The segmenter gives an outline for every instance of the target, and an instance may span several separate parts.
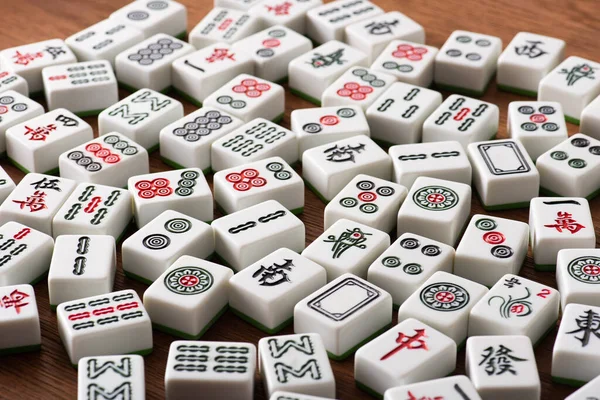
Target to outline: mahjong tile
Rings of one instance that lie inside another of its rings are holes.
[[[321,199],[327,203],[337,195],[358,173],[362,173],[385,180],[391,180],[391,159],[373,140],[366,136],[359,135],[312,148],[304,152],[302,156],[303,170],[303,177],[308,187]]]
[[[85,182],[122,188],[126,187],[129,177],[149,173],[149,160],[148,151],[123,134],[116,132],[109,132],[108,134],[101,136],[61,154],[59,158],[59,164],[60,176],[81,183]]]
[[[241,166],[245,164],[277,156],[282,158],[287,163],[293,166],[298,160],[298,141],[295,133],[264,118],[257,118],[248,122],[216,140],[211,144],[211,155],[212,171],[218,171]]]
[[[144,293],[143,297],[144,305],[151,319],[154,328],[172,335],[192,340],[198,340],[217,320],[227,309],[229,297],[229,280],[233,275],[232,269],[194,257],[182,256],[173,263]]]
[[[80,183],[73,191],[55,215],[52,222],[52,233],[55,238],[60,235],[77,234],[109,235],[118,241],[124,234],[127,227],[132,219],[132,196],[127,190],[108,186],[85,183]]]
[[[0,154],[5,156],[6,150],[6,131],[11,127],[35,118],[44,114],[44,109],[40,104],[13,90],[8,90],[0,93]]]
[[[150,89],[141,89],[105,110],[101,112],[98,118],[98,129],[101,136],[114,132],[118,132],[128,137],[145,148],[150,152],[156,149],[159,144],[159,132],[166,126],[182,118],[184,113],[183,106],[179,101]]]
[[[472,176],[472,167],[468,159],[467,153],[461,144],[456,141],[442,141],[438,142],[403,144],[390,147],[388,151],[393,163],[393,181],[403,185],[410,189],[418,178],[422,176],[458,182],[470,185]]]
[[[434,80],[437,86],[446,90],[477,96],[483,95],[496,69],[498,59],[502,50],[502,40],[497,37],[472,32],[457,30],[452,33],[436,55],[435,62]]]
[[[57,308],[58,332],[71,362],[75,367],[81,358],[85,357],[105,355],[136,354],[145,355],[151,353],[153,345],[151,321],[137,293],[132,290],[124,290],[101,295],[89,297],[62,303]]]
[[[575,124],[579,124],[583,109],[597,97],[600,93],[600,80],[597,79],[596,73],[600,68],[600,64],[580,57],[572,56],[564,60],[550,72],[540,81],[538,91],[538,101],[555,101],[561,104],[567,121]]]
[[[397,386],[404,385],[445,377],[454,371],[456,367],[457,345],[452,339],[428,325],[412,317],[399,323],[358,350],[355,356],[354,371],[354,378],[359,388],[376,397],[381,398],[386,390]]]
[[[600,375],[586,384],[580,389],[568,396],[565,400],[596,400],[598,399],[597,395],[600,391]]]
[[[291,29],[281,25],[276,25],[259,32],[240,40],[233,44],[232,49],[248,54],[254,62],[255,70],[254,74],[260,78],[274,82],[282,82],[288,77],[288,66],[289,62],[301,55],[312,49],[312,44],[309,39]]]
[[[326,107],[299,109],[293,110],[290,117],[291,121],[291,129],[297,136],[300,156],[308,149],[343,139],[359,135],[363,135],[370,136],[370,132],[369,125],[362,109],[357,106],[338,106],[334,107]]]
[[[96,115],[106,108],[118,102],[118,88],[117,81],[110,63],[105,60],[83,62],[47,67],[42,70],[44,89],[48,110],[54,110],[58,108],[64,108],[80,116],[89,116]]]
[[[302,214],[304,207],[304,183],[299,174],[295,171],[280,157],[273,157],[220,171],[213,175],[213,186],[215,201],[218,207],[227,214],[238,211],[268,200],[276,200],[294,214]]]
[[[331,40],[298,57],[290,62],[288,68],[288,85],[292,93],[321,107],[321,98],[324,91],[349,68],[356,66],[367,67],[367,55],[346,44],[336,40]]]
[[[398,321],[402,321],[408,318],[417,318],[421,321],[428,324],[453,339],[458,346],[462,345],[467,337],[470,311],[488,291],[486,287],[470,280],[442,271],[438,271],[425,281],[400,307],[398,313]]]
[[[291,392],[283,391],[274,391],[269,399],[270,400],[332,400],[334,399],[318,396],[314,396],[295,393]]]
[[[350,273],[345,273],[300,301],[294,306],[294,330],[295,334],[308,333],[316,333],[320,335],[329,356],[335,360],[342,360],[348,357],[364,344],[377,336],[390,327],[392,322],[392,300],[390,294],[370,283]]]
[[[454,140],[460,142],[465,148],[469,143],[493,139],[496,135],[498,131],[499,119],[499,110],[497,105],[468,97],[452,94],[425,120],[423,127],[423,142],[429,142],[449,140]]]
[[[15,188],[16,186],[12,179],[4,169],[0,166],[0,204],[6,200],[6,199]]]
[[[580,128],[581,132],[587,135],[596,139],[600,139],[600,95],[596,99],[586,106],[582,112],[581,119],[581,123]]]
[[[395,82],[365,111],[373,139],[387,145],[416,143],[421,141],[423,122],[442,104],[442,97],[439,92],[399,82]]]
[[[472,308],[469,318],[469,336],[499,335],[526,335],[535,346],[555,327],[558,320],[560,295],[558,291],[548,286],[511,274],[507,274],[501,278],[479,302]]]
[[[0,286],[0,327],[2,334],[0,337],[0,355],[19,353],[39,350],[41,346],[41,334],[40,323],[35,293],[33,287],[27,284],[13,286],[5,285]]]
[[[104,294],[112,292],[116,268],[116,246],[114,237],[107,235],[62,235],[57,237],[48,276],[48,290],[50,306],[55,309],[58,304],[86,297]]]
[[[454,274],[490,287],[494,285],[506,274],[518,274],[527,254],[528,247],[529,229],[527,224],[519,221],[480,214],[475,214],[471,219],[457,247],[454,262]]]
[[[87,123],[68,110],[59,108],[8,128],[6,132],[6,149],[8,157],[15,166],[26,173],[33,172],[49,174],[54,174],[58,172],[58,157],[64,152],[74,147],[93,139],[92,127]]]
[[[321,102],[324,107],[356,105],[360,107],[365,111],[385,92],[397,79],[393,76],[382,72],[376,71],[361,67],[353,67],[349,69],[330,85],[323,93],[321,98]]]
[[[172,36],[162,33],[158,33],[134,45],[118,54],[115,59],[115,72],[120,85],[132,92],[143,88],[163,92],[169,90],[172,85],[171,66],[174,60],[196,51],[193,46]]]
[[[191,169],[167,171],[135,176],[128,179],[128,187],[132,197],[134,216],[138,227],[143,227],[164,211],[171,210],[179,212],[202,221],[209,222],[213,220],[213,197],[205,177],[201,170],[197,168]]]
[[[0,70],[0,93],[2,93],[11,90],[16,92],[24,96],[29,96],[29,90],[27,81],[19,75],[15,73],[7,71]]]
[[[322,0],[265,0],[254,5],[248,9],[248,14],[255,16],[260,19],[263,25],[268,26],[283,25],[303,35],[306,30],[306,13],[311,9],[323,4]]]
[[[469,217],[471,206],[471,187],[466,184],[440,179],[425,177],[419,177],[415,181],[399,211],[397,221],[397,236],[407,232],[411,232],[454,246]]]
[[[568,136],[567,128],[561,104],[557,102],[520,101],[509,103],[507,121],[507,133],[511,138],[519,140],[523,145],[533,160],[535,160],[542,154],[551,148],[565,140]]]
[[[324,229],[327,229],[338,220],[346,218],[385,232],[391,232],[395,226],[395,219],[401,204],[406,197],[408,191],[404,186],[367,175],[359,174],[346,185],[327,205],[324,212]]]
[[[556,270],[556,281],[561,299],[561,309],[564,310],[568,304],[573,303],[600,307],[600,298],[598,290],[600,282],[600,249],[587,248],[589,249],[563,249],[558,252]]]
[[[233,312],[249,323],[270,334],[275,334],[292,322],[294,306],[301,300],[327,283],[325,268],[287,248],[280,248],[234,275],[229,282],[229,305]]]
[[[412,384],[395,387],[387,390],[384,394],[383,400],[406,400],[408,395],[408,400],[482,400],[469,378],[463,375],[458,375],[439,379],[430,380]]]
[[[159,215],[124,241],[122,245],[122,262],[125,275],[148,284],[152,283],[180,257],[184,255],[205,259],[212,255],[214,248],[214,239],[213,230],[211,226],[203,222],[185,215],[176,211],[168,210]]]
[[[537,270],[554,270],[556,264],[558,251],[565,248],[594,248],[596,241],[595,232],[588,201],[583,198],[549,197],[538,197],[531,200],[529,216],[530,242],[533,255],[534,265]]]
[[[283,117],[285,109],[285,100],[283,87],[275,83],[247,74],[240,74],[207,97],[203,103],[203,105],[217,108],[232,114],[247,123],[257,118],[263,118],[275,122],[279,122]]]
[[[466,372],[480,396],[484,399],[491,399],[512,398],[526,400],[540,400],[541,385],[532,344],[528,337],[515,335],[516,336],[486,336],[472,337],[468,339],[466,349]]]
[[[554,196],[561,196],[584,197],[590,200],[600,192],[600,141],[584,134],[578,133],[566,139],[561,143],[548,150],[537,159],[536,166],[539,171],[540,179],[540,190],[544,193]]]
[[[189,41],[197,50],[218,43],[226,43],[231,44],[239,40],[256,32],[261,29],[261,24],[258,18],[250,15],[243,11],[225,7],[230,7],[229,3],[221,5],[215,4],[215,6],[189,33]],[[225,0],[225,1],[232,2],[236,0]],[[247,1],[245,0],[237,0],[238,1]]]
[[[518,32],[502,53],[498,59],[497,84],[499,89],[527,96],[537,97],[539,82],[557,65],[564,59],[565,42],[559,39],[527,32]]]
[[[256,345],[249,343],[220,341],[216,342],[202,341],[173,341],[170,346],[168,355],[164,381],[166,397],[170,399],[185,399],[200,394],[205,400],[219,400],[225,397],[233,399],[246,400],[252,400],[254,392],[254,380],[256,369]]]
[[[270,397],[273,392],[280,390],[287,390],[296,393],[327,397],[335,397],[335,378],[328,359],[326,350],[320,335],[313,333],[301,334],[265,337],[258,341],[259,359],[259,369],[267,397]]]
[[[252,7],[264,1],[265,0],[214,0],[214,7],[226,8],[234,10],[247,11]]]
[[[346,219],[340,219],[327,229],[318,237],[303,251],[302,255],[324,267],[327,272],[327,278],[329,282],[347,273],[351,273],[361,278],[366,279],[368,267],[372,264],[374,260],[390,246],[390,238],[388,234],[365,225]]]
[[[155,0],[145,0],[143,1],[135,1],[115,11],[110,15],[110,19],[117,21],[128,26],[134,27],[142,32],[146,39],[154,34],[163,33],[180,38],[184,37],[186,33],[187,21],[187,11],[185,6],[175,1]]]
[[[306,31],[307,36],[312,39],[315,43],[322,44],[332,40],[345,41],[346,37],[345,28],[350,25],[384,13],[384,11],[377,5],[367,0],[338,0],[312,9],[307,12]]]
[[[27,81],[30,97],[33,97],[41,94],[43,90],[42,75],[42,68],[50,66],[77,62],[76,57],[63,40],[59,39],[52,39],[44,41],[11,48],[0,51],[0,62],[4,70],[17,74]]]
[[[402,235],[368,267],[367,280],[390,293],[395,307],[397,308],[428,279],[437,271],[452,273],[455,251],[451,246],[408,232]]]
[[[434,72],[434,64],[435,58],[438,52],[437,48],[405,40],[392,40],[372,63],[370,69],[383,71],[396,77],[398,81],[426,88],[430,86],[433,80]]]
[[[142,356],[136,355],[115,355],[113,356],[107,356],[85,357],[79,360],[78,367],[78,399],[121,398],[132,400],[145,400],[146,396],[145,385],[144,360]]]
[[[368,64],[372,63],[384,50],[391,40],[400,39],[416,43],[425,43],[425,30],[421,25],[407,16],[397,11],[393,11],[387,13],[378,15],[362,21],[351,24],[345,28],[345,41],[350,45],[364,52],[368,57]]]
[[[299,253],[304,250],[305,242],[305,228],[303,222],[281,204],[274,200],[269,200],[217,219],[211,225],[214,230],[215,238],[215,251],[221,260],[238,272],[283,246]]]
[[[16,221],[24,224],[31,228],[38,230],[49,235],[52,235],[52,219],[69,196],[76,186],[75,182],[69,179],[59,178],[42,174],[30,173],[25,176],[2,204],[0,207],[0,224],[12,221]]]

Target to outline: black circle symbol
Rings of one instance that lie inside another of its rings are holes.
[[[480,39],[475,41],[475,44],[481,47],[487,47],[491,45],[491,42],[489,40],[485,39]]]
[[[268,164],[267,163],[266,168],[267,170],[273,172],[277,172],[283,170],[284,167],[282,163],[278,162],[272,162]]]
[[[441,250],[439,246],[433,245],[426,245],[422,247],[421,251],[424,255],[433,257],[437,256],[441,254]]]
[[[144,20],[148,18],[149,16],[149,14],[147,12],[143,11],[134,11],[129,13],[128,12],[127,17],[130,19],[136,21]]]
[[[476,221],[475,226],[479,229],[485,231],[489,231],[493,230],[497,227],[497,223],[493,220],[489,218],[481,218]]]
[[[468,53],[466,56],[467,59],[471,61],[478,61],[482,59],[482,57],[480,54],[476,53]]]
[[[460,42],[461,43],[468,43],[472,41],[471,37],[465,35],[461,35],[456,37],[456,41]]]
[[[529,115],[533,114],[535,111],[535,109],[533,107],[529,106],[521,106],[518,108],[518,112],[522,114]]]
[[[170,239],[166,235],[160,234],[152,234],[147,236],[142,240],[142,244],[147,248],[151,250],[160,250],[168,247],[170,243]]]
[[[395,192],[395,190],[391,187],[387,186],[383,186],[376,189],[376,193],[381,196],[386,197],[393,195]]]
[[[359,181],[356,185],[357,188],[363,191],[365,191],[372,190],[375,186],[375,184],[373,182],[365,180],[361,181]]]
[[[17,112],[21,112],[27,110],[28,108],[28,106],[26,104],[22,103],[16,103],[11,107],[13,111]]]
[[[541,106],[539,109],[540,112],[545,115],[551,115],[555,113],[556,111],[554,107],[550,106]]]
[[[246,102],[242,100],[235,100],[231,102],[231,107],[235,109],[241,109],[245,107],[246,106]]]
[[[402,65],[398,65],[397,69],[401,72],[406,73],[412,72],[414,69],[412,66],[404,64],[400,64]]]
[[[232,97],[228,96],[220,96],[215,100],[220,104],[228,104],[232,102]]]
[[[71,160],[77,160],[81,159],[84,155],[84,153],[80,151],[73,151],[67,154],[67,158]]]
[[[371,214],[377,212],[379,207],[375,204],[371,203],[360,204],[359,209],[360,211],[365,213],[367,214]]]
[[[284,37],[286,36],[286,32],[284,30],[280,29],[275,29],[268,32],[268,34],[269,36],[277,38]]]
[[[349,197],[345,197],[345,198],[340,199],[340,205],[344,206],[342,207],[350,208],[354,207],[358,204],[358,200],[354,198]]]
[[[188,180],[193,180],[197,179],[200,175],[197,171],[189,170],[181,173],[181,178]]]
[[[122,154],[132,156],[130,155],[134,155],[138,153],[138,149],[137,148],[133,146],[130,146],[122,150]]]
[[[420,246],[420,242],[415,238],[406,238],[402,240],[401,239],[400,246],[407,249],[415,249],[419,247]]]
[[[559,125],[555,123],[551,122],[547,122],[549,123],[545,123],[542,125],[542,129],[547,131],[552,132],[556,131],[559,129]]]
[[[97,162],[93,162],[86,166],[86,170],[92,172],[96,172],[102,169],[102,165]]]
[[[593,146],[589,148],[589,152],[593,155],[600,155],[600,146]]]
[[[414,263],[409,263],[404,266],[403,269],[404,272],[409,275],[416,275],[420,274],[423,270],[423,269],[420,264]]]
[[[340,108],[336,113],[339,117],[346,118],[350,118],[355,116],[356,114],[355,110],[354,110],[350,108]]]
[[[285,171],[279,171],[274,174],[275,178],[279,180],[287,180],[291,178],[292,176],[291,172],[287,171],[283,170]]]
[[[195,186],[196,185],[196,181],[191,179],[182,179],[178,181],[178,187],[190,188]]]
[[[154,10],[160,10],[165,9],[168,7],[168,3],[164,1],[151,1],[147,3],[147,8]]]
[[[538,128],[536,124],[531,122],[526,122],[522,124],[521,123],[521,127],[524,131],[531,132],[536,131]]]
[[[446,54],[451,57],[458,57],[462,55],[462,53],[460,50],[456,49],[450,49],[446,51]]]
[[[4,105],[8,105],[13,103],[14,102],[14,98],[11,96],[2,96],[4,97],[0,97],[0,104]]]
[[[503,245],[497,245],[499,246],[494,246],[491,250],[491,254],[495,257],[505,259],[503,258],[508,258],[512,256],[513,255],[513,251],[510,247]]]
[[[566,152],[562,151],[555,151],[550,154],[550,157],[556,160],[565,160],[568,158],[568,154]]]
[[[186,197],[192,194],[194,191],[192,188],[188,187],[177,187],[174,192],[178,195],[184,197]]]
[[[575,138],[571,140],[571,144],[576,147],[583,148],[589,146],[590,144],[589,140],[588,140],[584,138]]]
[[[586,160],[575,158],[569,160],[568,163],[569,166],[576,169],[581,169],[587,166]]]
[[[265,58],[271,57],[275,54],[273,50],[271,49],[260,49],[255,53],[259,56]]]
[[[302,129],[306,132],[312,134],[320,132],[322,129],[321,125],[317,123],[308,123],[304,125]]]
[[[395,268],[401,265],[401,262],[399,258],[395,256],[386,256],[388,257],[384,257],[381,261],[382,265],[389,268]]]
[[[368,74],[368,71],[365,69],[358,68],[360,69],[355,69],[352,73],[353,75],[361,77]]]
[[[164,228],[169,232],[177,234],[183,233],[188,231],[191,229],[192,225],[190,221],[186,219],[182,218],[176,218],[168,220],[164,225]]]
[[[104,142],[108,144],[115,144],[119,142],[120,140],[120,138],[116,135],[108,135],[103,138]]]

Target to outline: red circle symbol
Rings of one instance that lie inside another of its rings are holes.
[[[438,302],[443,303],[450,303],[454,301],[456,296],[452,293],[447,291],[441,291],[435,294],[435,298]]]
[[[270,90],[271,88],[272,87],[268,84],[265,83],[255,84],[256,90],[257,90],[261,92]]]
[[[242,85],[246,87],[253,86],[257,85],[259,83],[255,80],[253,79],[246,79],[242,81],[241,84]]]
[[[100,144],[96,143],[91,143],[87,145],[86,144],[85,150],[95,154],[95,153],[99,151],[104,148]]]
[[[118,163],[120,160],[120,156],[119,156],[116,154],[111,154],[109,155],[103,159],[104,161],[105,162],[109,164]]]
[[[238,93],[242,93],[246,92],[247,89],[246,86],[241,85],[237,85],[232,88],[232,90],[233,92]]]
[[[146,190],[151,189],[153,183],[147,180],[142,180],[135,183],[134,187],[139,190]]]
[[[250,183],[246,182],[236,182],[235,184],[234,182],[233,188],[238,191],[245,191],[249,190],[252,186]]]
[[[8,112],[8,107],[4,106],[0,106],[0,114],[4,114]]]
[[[582,270],[586,275],[591,276],[595,276],[600,275],[600,267],[596,265],[592,264],[586,264],[582,269]]]
[[[179,284],[183,286],[190,287],[198,285],[199,281],[198,277],[197,277],[193,275],[184,275],[179,278]]]
[[[170,195],[173,193],[173,189],[169,187],[163,187],[161,188],[157,188],[155,191],[156,195],[163,197],[165,197]]]
[[[251,179],[256,177],[259,176],[259,172],[255,169],[246,169],[241,172],[241,175],[246,178]]]
[[[168,186],[170,182],[167,179],[163,178],[157,178],[153,180],[152,181],[152,185],[157,188],[163,188]]]
[[[256,98],[261,96],[261,92],[257,90],[248,90],[246,93],[247,96],[251,98]]]
[[[331,126],[336,125],[339,123],[339,119],[337,116],[331,115],[326,115],[320,118],[320,123],[327,126]]]
[[[392,56],[396,58],[406,58],[411,61],[418,61],[422,60],[422,56],[428,52],[427,48],[421,47],[414,47],[410,45],[406,44],[402,44],[398,46],[396,50],[392,52]]]
[[[494,231],[490,232],[488,232],[483,235],[483,240],[487,243],[492,244],[494,245],[503,243],[505,241],[505,237],[502,233]]]
[[[226,175],[225,179],[229,182],[230,182],[234,183],[239,182],[243,179],[242,175],[238,173],[231,173],[227,175]]]
[[[541,114],[534,114],[530,116],[530,120],[535,123],[543,123],[547,121],[547,117],[545,115]]]
[[[98,150],[95,155],[98,157],[103,159],[109,156],[112,153],[107,149],[103,148],[99,150]]]
[[[271,38],[273,39],[267,39],[263,41],[263,46],[264,46],[268,48],[274,48],[280,46],[281,42],[277,39]]]
[[[254,187],[261,187],[267,184],[267,180],[261,177],[257,177],[251,180],[251,185]]]
[[[364,202],[371,202],[376,200],[377,196],[375,193],[371,192],[362,192],[357,195],[358,199]]]
[[[427,196],[426,199],[431,203],[437,204],[442,203],[446,200],[446,197],[444,195],[437,193],[432,193]]]
[[[155,196],[155,192],[152,190],[142,190],[138,192],[139,197],[143,199],[147,199],[154,198]]]

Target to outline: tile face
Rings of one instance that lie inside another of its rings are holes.
[[[71,112],[63,108],[59,108],[31,119],[27,121],[11,127],[6,130],[6,151],[11,162],[24,172],[55,173],[58,166],[58,157],[64,152],[74,147],[93,139],[93,132],[91,126]]]
[[[453,94],[447,97],[445,101],[425,120],[423,127],[423,142],[431,142],[449,140],[459,141],[465,148],[470,143],[480,141],[493,139],[498,132],[499,116],[499,108],[494,104],[485,102],[471,98]]]
[[[303,177],[309,188],[315,192],[323,201],[328,202],[336,196],[358,173],[365,174],[389,181],[391,177],[391,161],[388,155],[372,140],[368,137],[359,135],[355,137],[340,140],[312,148],[304,152],[302,157],[303,169]]]
[[[547,197],[532,198],[529,215],[530,239],[535,267],[539,270],[555,270],[558,251],[565,248],[594,248],[596,239],[588,201],[583,198]]]
[[[366,111],[367,118],[374,139],[389,144],[401,144],[416,143],[421,141],[423,124],[426,119],[442,102],[441,93],[427,89],[418,87],[406,83],[394,82]]]
[[[116,270],[116,250],[115,239],[108,235],[61,235],[56,240],[48,277],[48,287],[50,306],[55,307],[62,302],[70,301],[86,297],[110,293],[113,289],[114,278]]]
[[[328,397],[335,397],[335,379],[321,337],[317,334],[296,334],[261,338],[258,344],[260,371],[267,396],[278,390],[288,390],[296,393]]]
[[[540,80],[562,61],[564,57],[565,44],[563,40],[527,32],[518,32],[502,53],[498,60],[497,82],[500,89],[536,97]]]
[[[368,62],[371,63],[379,56],[391,40],[396,39],[401,39],[417,43],[425,43],[425,30],[421,25],[407,16],[397,11],[392,11],[350,25],[345,28],[346,42],[350,45],[362,51],[368,55]]]
[[[600,377],[597,377],[589,382],[584,386],[565,399],[566,400],[592,400],[597,399],[597,395],[600,391]]]
[[[356,66],[367,67],[367,56],[358,50],[338,40],[331,40],[298,57],[290,62],[288,68],[288,85],[292,93],[297,95],[319,106],[321,105],[321,98],[324,91],[349,68]]]
[[[19,75],[11,72],[7,71],[0,70],[0,93],[2,93],[11,90],[16,92],[26,97],[29,95],[29,91],[27,81]]]
[[[575,134],[549,150],[538,158],[536,165],[540,174],[540,182],[541,190],[549,192],[554,195],[565,196],[584,197],[590,199],[596,196],[600,191],[600,177],[598,177],[600,169],[600,141],[584,134]]]
[[[411,400],[417,399],[430,400],[482,400],[471,382],[465,375],[454,376],[396,387],[387,390],[384,395],[383,400],[406,400],[407,398]]]
[[[316,333],[320,335],[330,358],[337,360],[342,360],[349,356],[363,344],[374,338],[390,325],[392,321],[392,300],[389,293],[350,273],[341,276],[305,298],[296,304],[294,308],[294,333]]]
[[[0,355],[39,350],[41,345],[41,333],[39,317],[34,289],[31,285],[25,284],[11,286],[4,284],[0,285],[0,327],[3,333],[0,337]]]
[[[266,256],[236,274],[229,282],[230,287],[229,304],[235,313],[251,324],[270,334],[276,333],[290,323],[293,316],[294,306],[301,300],[326,284],[326,272],[323,267],[291,250],[285,248],[281,248]]]
[[[202,399],[213,400],[222,399],[225,392],[228,397],[243,400],[252,400],[254,390],[254,378],[256,367],[256,347],[250,343],[235,342],[173,341],[170,346],[165,374],[165,386],[166,396],[170,399],[181,399],[189,397],[190,393],[202,393]]]
[[[464,92],[468,94],[479,96],[483,95],[496,69],[498,58],[502,50],[502,42],[500,38],[478,33],[457,30],[452,33],[436,55],[434,78],[436,85],[447,88],[448,90]]]
[[[242,9],[246,10],[250,6],[242,8],[232,7],[234,1],[239,4],[245,1],[227,0],[223,0],[230,4],[215,4],[215,7],[189,32],[189,43],[197,49],[201,49],[216,43],[224,43],[231,44],[260,30],[261,26],[259,19],[246,13]]]
[[[398,313],[398,320],[402,321],[408,318],[418,318],[453,339],[457,345],[461,345],[467,337],[467,332],[469,321],[469,314],[474,305],[489,291],[484,286],[464,278],[459,277],[447,272],[438,271],[423,283],[400,307]]]
[[[425,88],[430,86],[433,80],[435,58],[438,52],[437,48],[406,40],[392,40],[381,52],[379,56],[373,61],[370,68],[374,70],[383,71],[396,77],[398,81]]]
[[[301,220],[275,200],[269,200],[217,219],[211,225],[215,234],[215,250],[217,254],[225,263],[238,272],[276,250],[285,247],[300,253],[305,247],[305,227]]]
[[[314,396],[295,393],[283,391],[276,391],[271,395],[270,400],[331,400],[333,399],[318,396]]]
[[[242,121],[229,113],[210,107],[203,107],[164,127],[160,132],[159,138],[161,158],[168,163],[179,168],[199,168],[206,173],[211,171],[211,146],[213,142],[243,125]]]
[[[226,213],[236,212],[268,200],[276,200],[293,213],[298,214],[304,210],[304,183],[299,174],[295,171],[280,157],[272,157],[266,159],[217,172],[213,177],[213,187],[216,204]]]
[[[538,92],[538,101],[555,101],[561,104],[567,121],[578,124],[583,110],[591,102],[600,94],[600,80],[596,79],[596,71],[600,68],[600,64],[579,57],[571,56],[564,60],[550,72],[540,82]]]
[[[264,0],[248,9],[248,13],[259,18],[264,26],[283,25],[303,35],[306,30],[306,15],[307,11],[323,4],[322,0]]]
[[[171,66],[174,61],[179,58],[195,51],[193,46],[172,36],[162,33],[158,33],[140,42],[118,54],[115,59],[115,70],[119,83],[126,86],[132,92],[144,88],[161,92],[169,89],[172,85]]]
[[[585,134],[596,139],[600,139],[600,96],[597,98],[584,108],[581,118],[581,126],[580,130]]]
[[[152,336],[151,321],[140,299],[134,290],[123,290],[103,295],[84,298],[60,304],[57,308],[57,317],[59,334],[68,354],[72,364],[77,365],[80,359],[84,357],[106,355],[134,353],[145,355],[152,351]]]
[[[149,159],[147,150],[119,132],[111,132],[105,135],[73,148],[61,154],[59,158],[59,168],[61,177],[71,179],[80,183],[86,182],[122,188],[126,186],[128,178],[135,175],[145,174],[149,172]]]
[[[22,94],[14,90],[2,91],[0,85],[0,154],[6,153],[6,131],[11,127],[44,114],[44,109],[41,105]]]
[[[154,328],[175,336],[197,340],[212,326],[227,308],[229,289],[228,281],[234,274],[229,268],[190,256],[182,256],[165,271],[144,293],[143,299],[145,307],[151,319]]]
[[[12,192],[16,186],[12,179],[4,169],[0,166],[0,205]]]
[[[247,11],[252,7],[263,2],[265,0],[215,0],[214,3],[215,8],[219,7],[220,8],[226,8],[234,10]]]
[[[187,21],[187,11],[185,6],[175,1],[151,0],[131,3],[110,14],[110,19],[114,20],[142,31],[145,39],[155,34],[162,33],[178,37],[185,36]]]
[[[23,178],[0,207],[0,223],[5,223],[11,221],[16,221],[49,235],[52,235],[52,220],[60,208],[75,188],[76,183],[72,180],[34,173],[29,173]]]
[[[277,156],[281,158],[289,164],[295,164],[298,160],[298,141],[295,133],[263,118],[257,118],[214,141],[211,147],[211,154],[212,170],[218,171]]]
[[[128,399],[135,400],[143,400],[146,398],[145,389],[145,384],[144,361],[142,356],[134,355],[126,356],[109,356],[87,357],[80,359],[78,365],[78,399],[83,400],[97,398],[117,398],[121,396]]]
[[[467,153],[460,143],[456,141],[440,141],[442,142],[420,143],[398,145],[390,147],[388,151],[393,163],[393,180],[398,183],[405,186],[410,189],[418,177],[423,176],[452,181],[471,185],[472,169],[471,164],[468,159]]]
[[[552,288],[512,274],[507,274],[501,278],[479,302],[472,309],[469,318],[469,336],[500,335],[526,335],[535,346],[557,323],[559,312],[559,292]]]
[[[327,229],[337,221],[343,218],[358,222],[384,232],[391,232],[395,226],[395,217],[408,192],[404,186],[367,175],[359,174],[326,206],[324,218],[324,229]]]
[[[412,232],[452,246],[456,243],[470,213],[471,201],[471,187],[465,184],[435,178],[419,177],[415,181],[399,211],[397,221],[397,236],[407,232]]]
[[[153,90],[147,89],[141,89],[105,110],[98,116],[98,129],[101,136],[114,132],[118,132],[126,136],[150,151],[154,150],[159,143],[159,134],[161,129],[183,117],[183,107],[180,102]]]
[[[482,336],[469,338],[466,349],[466,372],[480,396],[484,398],[501,398],[507,396],[525,400],[535,400],[540,399],[541,385],[531,341],[525,336]]]
[[[518,275],[527,253],[528,248],[529,228],[527,224],[519,221],[479,214],[475,214],[471,219],[457,248],[454,263],[454,274],[490,287],[494,285],[506,274],[513,274]]]
[[[107,60],[114,70],[115,64],[115,58],[118,54],[144,39],[143,32],[132,26],[120,22],[114,19],[106,19],[95,24],[65,39],[65,42],[77,57],[78,61],[86,61]]]
[[[43,90],[42,75],[42,69],[49,66],[56,65],[73,63],[77,62],[76,57],[63,40],[59,39],[53,39],[44,41],[11,48],[0,51],[0,63],[5,70],[19,75],[27,81],[30,95],[40,94]]]
[[[389,234],[347,219],[340,219],[327,229],[303,251],[302,255],[321,265],[326,269],[329,282],[345,274],[350,273],[362,278],[366,278],[368,268],[371,264],[390,244]]]
[[[307,12],[306,31],[307,36],[317,43],[322,44],[332,40],[345,41],[346,39],[345,28],[354,23],[382,14],[384,12],[378,5],[366,0],[338,0],[312,9]]]
[[[600,299],[597,293],[600,282],[600,250],[590,248],[588,249],[563,249],[558,252],[556,270],[556,280],[561,299],[561,309],[565,309],[568,304],[573,303],[600,307]]]
[[[456,345],[453,340],[431,327],[415,319],[409,318],[390,329],[358,350],[355,356],[354,377],[358,387],[380,398],[386,390],[398,386],[444,377],[451,373],[456,368]]]
[[[455,251],[451,246],[417,235],[407,232],[402,235],[369,266],[367,280],[390,293],[393,300],[394,306],[398,307],[429,278],[437,271],[452,273]]]

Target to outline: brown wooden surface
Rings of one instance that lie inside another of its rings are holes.
[[[598,41],[600,34],[599,0],[579,1],[453,0],[426,1],[418,0],[373,0],[386,11],[399,10],[414,19],[425,27],[428,44],[439,48],[453,30],[460,29],[500,36],[505,46],[518,31],[527,31],[556,37],[567,41],[567,54],[598,60],[600,52]],[[58,335],[56,317],[49,309],[47,285],[45,280],[35,286],[42,327],[42,352],[4,357],[0,358],[0,399],[31,399],[35,398],[70,399],[76,398],[77,376],[68,359]],[[0,5],[0,49],[21,45],[53,38],[65,38],[107,17],[113,11],[126,4],[128,0],[99,0],[78,2],[70,0],[1,0]],[[164,398],[164,372],[169,344],[176,338],[163,333],[154,332],[154,352],[145,358],[147,398]],[[248,341],[256,344],[264,334],[235,316],[228,311],[201,339],[227,341]],[[575,390],[569,387],[550,383],[551,355],[556,329],[535,350],[537,362],[542,382],[542,399],[562,399]],[[367,399],[371,397],[355,388],[353,377],[353,356],[343,362],[332,362],[337,384],[337,399]],[[311,192],[306,190],[305,198],[306,204],[305,211],[301,218],[306,226],[307,245],[322,232],[324,204]],[[526,98],[501,92],[492,84],[483,99],[497,104],[500,108],[500,137],[506,137],[506,115],[508,103]],[[211,0],[181,0],[188,8],[188,32],[212,7]],[[533,271],[531,257],[528,256],[521,275],[556,288],[554,273]],[[119,265],[114,290],[133,288],[141,295],[147,286],[123,277],[119,256]],[[289,128],[289,115],[293,109],[312,107],[312,105],[286,92],[286,115],[282,124]],[[528,209],[492,213],[495,215],[527,222]],[[168,169],[156,151],[151,157],[151,173]],[[3,159],[0,163],[18,184],[23,174]],[[595,225],[600,226],[600,198],[591,202]],[[456,373],[464,373],[464,350],[459,352]],[[262,384],[257,375],[255,393],[257,399],[265,398]],[[484,212],[474,196],[472,213]],[[183,100],[186,115],[197,108]],[[93,127],[97,135],[96,118],[85,118]],[[578,133],[578,127],[569,124],[569,134]],[[282,334],[292,333],[292,327],[287,327]]]

